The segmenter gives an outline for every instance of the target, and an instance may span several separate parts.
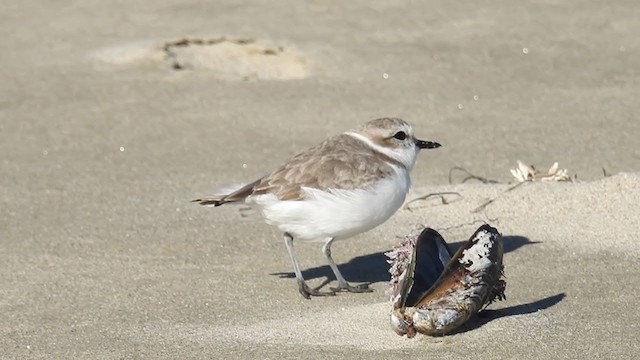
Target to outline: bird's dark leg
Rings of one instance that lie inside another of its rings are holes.
[[[288,233],[284,233],[284,238],[286,247],[294,267],[294,272],[296,276],[299,290],[302,296],[309,300],[311,296],[335,296],[335,291],[326,292],[322,292],[317,289],[312,288],[307,285],[303,277],[294,253],[293,244],[293,237]]]
[[[357,293],[368,292],[372,292],[373,290],[369,288],[368,284],[362,284],[354,286],[351,285],[344,279],[331,255],[331,250],[330,248],[335,238],[330,238],[323,246],[322,250],[338,282],[338,287],[330,288],[333,292],[345,291]]]

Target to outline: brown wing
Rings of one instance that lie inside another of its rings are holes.
[[[387,163],[396,161],[374,150],[368,145],[348,135],[342,134],[330,138],[306,151],[295,156],[267,176],[226,195],[216,195],[200,199],[192,200],[203,205],[210,205],[219,206],[226,203],[241,201],[252,195],[258,195],[272,193],[282,200],[300,200],[304,198],[302,187],[314,188],[323,190],[330,189],[342,189],[349,190],[369,185],[394,171]]]
[[[393,169],[388,164],[389,159],[384,155],[374,150],[368,145],[344,133],[330,138],[318,145],[294,157],[263,179],[254,187],[253,194],[273,193],[281,200],[299,200],[305,197],[301,187],[309,187],[323,190],[332,189],[342,189],[349,190],[370,185],[379,179],[391,173]]]

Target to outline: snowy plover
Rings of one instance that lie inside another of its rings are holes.
[[[345,132],[329,138],[318,145],[293,157],[270,174],[228,194],[211,196],[192,201],[205,205],[218,206],[223,204],[243,201],[260,208],[267,223],[277,226],[284,234],[285,244],[292,262],[300,293],[306,298],[312,296],[334,295],[336,291],[364,292],[371,291],[366,284],[352,286],[345,280],[331,256],[331,245],[336,240],[345,239],[370,230],[381,224],[393,215],[403,203],[410,186],[410,172],[414,165],[419,150],[441,147],[437,142],[419,140],[414,137],[412,127],[405,121],[395,118],[381,118],[369,122],[359,129]],[[338,287],[326,293],[309,287],[304,280],[294,253],[293,238],[306,241],[323,242],[322,250],[338,282]]]

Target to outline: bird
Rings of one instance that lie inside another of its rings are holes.
[[[226,194],[203,197],[191,201],[204,205],[216,207],[233,203],[246,203],[260,210],[267,224],[276,226],[283,234],[284,241],[297,279],[298,290],[303,297],[335,295],[339,291],[358,293],[372,291],[367,284],[352,285],[345,280],[331,254],[331,246],[335,241],[347,239],[375,228],[390,218],[403,204],[410,187],[410,173],[415,164],[418,153],[423,149],[434,149],[442,146],[437,142],[420,140],[415,137],[412,126],[407,122],[398,118],[385,117],[369,121],[359,128],[335,135],[289,159],[269,174]],[[307,286],[294,252],[294,240],[322,243],[322,251],[338,283],[338,287],[330,287],[330,292]]]

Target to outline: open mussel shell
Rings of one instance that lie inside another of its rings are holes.
[[[506,284],[501,278],[503,274],[503,248],[502,237],[496,229],[488,225],[482,225],[456,253],[452,254],[447,244],[438,232],[430,228],[425,229],[417,238],[407,237],[391,251],[385,254],[389,257],[391,279],[389,291],[393,305],[390,321],[394,331],[400,335],[414,336],[418,332],[428,335],[444,335],[455,330],[485,306],[497,299],[501,300],[505,298],[504,292]]]

